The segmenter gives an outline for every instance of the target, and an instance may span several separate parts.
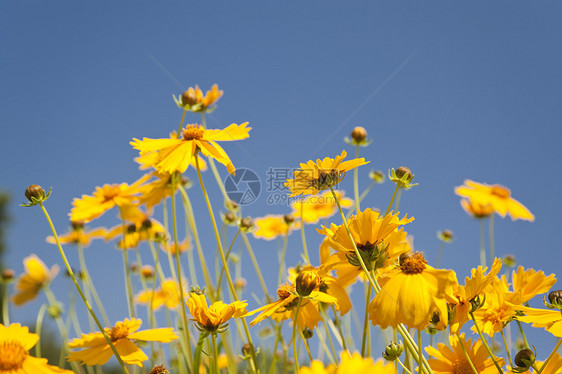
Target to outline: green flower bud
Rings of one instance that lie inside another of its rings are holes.
[[[442,231],[438,231],[437,235],[440,240],[446,243],[451,243],[454,239],[453,232],[450,230],[446,229]]]
[[[536,351],[534,352],[530,349],[526,348],[519,351],[514,358],[514,362],[517,366],[517,371],[522,372],[527,370],[535,363],[536,357]]]
[[[558,309],[562,310],[562,290],[558,290],[554,291],[551,291],[548,295],[549,304],[545,300],[544,302],[547,307],[551,309]]]
[[[30,185],[25,191],[25,196],[29,202],[28,204],[20,204],[20,206],[24,206],[28,207],[36,205],[45,201],[48,199],[51,193],[51,188],[47,194],[42,187],[38,185]]]
[[[242,219],[241,218],[239,226],[243,231],[247,231],[251,229],[254,225],[254,224],[253,220],[249,217],[247,217]]]
[[[403,347],[401,343],[396,343],[392,341],[391,341],[389,345],[386,346],[385,350],[382,354],[383,358],[387,360],[388,361],[394,361],[401,356],[401,355],[403,351]]]
[[[312,338],[314,334],[312,329],[306,328],[302,330],[304,338],[307,339],[308,339]]]
[[[378,184],[380,184],[384,182],[385,178],[385,174],[380,170],[375,170],[377,171],[371,171],[369,174],[369,178],[374,182]]]

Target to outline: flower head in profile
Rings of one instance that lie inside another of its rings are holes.
[[[475,218],[486,218],[493,214],[494,210],[491,204],[484,204],[480,202],[469,199],[461,199],[460,203],[465,212],[471,216]]]
[[[209,91],[207,91],[204,97],[202,91],[196,84],[195,88],[189,87],[182,95],[177,98],[174,95],[174,100],[177,106],[186,110],[189,110],[193,112],[205,112],[209,113],[213,111],[215,107],[212,105],[223,95],[223,91],[218,89],[218,85],[214,84]]]
[[[190,312],[197,324],[198,328],[202,331],[206,331],[210,333],[224,332],[227,326],[227,322],[232,318],[240,318],[247,314],[246,305],[248,304],[244,301],[236,301],[227,305],[221,301],[217,301],[208,306],[207,301],[204,295],[191,291],[190,298],[186,301]]]
[[[427,327],[434,312],[438,313],[445,327],[447,319],[447,309],[446,296],[452,295],[453,286],[457,284],[456,273],[451,270],[434,269],[429,265],[421,253],[417,252],[408,256],[402,256],[401,262],[399,266],[387,272],[380,278],[381,290],[369,304],[369,316],[374,326],[378,325],[383,329],[391,325],[394,329],[398,324],[402,323],[408,327],[422,330]]]
[[[532,326],[538,328],[543,328],[555,336],[562,338],[562,312],[558,309],[541,309],[528,307],[519,305],[517,309],[522,312],[525,316],[516,316],[517,320],[527,323],[532,323]]]
[[[287,220],[287,216],[279,215],[268,215],[264,217],[255,218],[254,221],[256,229],[252,233],[254,237],[267,240],[272,240],[278,237],[287,235],[298,227],[298,225],[291,221]]]
[[[297,201],[292,204],[293,214],[296,217],[301,217],[303,222],[308,223],[316,223],[321,219],[328,218],[335,214],[338,210],[336,201],[331,192],[332,191],[327,191],[318,196],[311,196],[303,200]],[[345,197],[345,193],[342,191],[334,191],[342,207],[347,208],[353,206],[353,200]]]
[[[396,374],[397,372],[395,367],[392,363],[388,363],[381,360],[373,361],[372,357],[363,357],[358,353],[351,354],[347,351],[343,351],[340,357],[340,361],[339,365],[331,364],[325,367],[322,361],[313,360],[310,367],[301,367],[298,374],[344,374],[351,373],[374,374]]]
[[[59,269],[57,265],[55,265],[49,270],[45,264],[34,254],[24,259],[25,273],[19,277],[15,287],[17,292],[12,299],[15,305],[19,306],[29,301],[34,299],[42,288],[49,284],[52,279],[58,274]]]
[[[83,247],[88,247],[92,239],[103,239],[106,234],[106,229],[102,227],[94,228],[96,229],[87,230],[84,228],[84,224],[80,222],[71,222],[71,229],[68,233],[58,236],[59,240],[61,244],[70,244],[77,245],[79,244]],[[56,239],[52,236],[48,236],[46,239],[47,242],[51,244],[56,244]]]
[[[442,343],[438,344],[437,349],[431,346],[425,348],[428,354],[433,357],[428,360],[429,365],[435,374],[443,374],[474,373],[466,357],[462,347],[456,335],[450,335],[449,340],[451,348]],[[466,339],[463,332],[460,336],[467,353],[477,372],[481,374],[493,374],[498,372],[492,359],[487,352],[485,347],[480,340],[476,340],[473,345],[470,338]],[[504,364],[503,358],[498,358],[498,363],[502,368]]]
[[[82,222],[87,223],[94,219],[99,217],[116,206],[121,207],[135,203],[138,199],[141,192],[139,189],[142,184],[148,180],[149,176],[145,175],[131,185],[126,183],[110,185],[106,184],[101,187],[96,187],[96,190],[91,195],[82,195],[81,199],[75,198],[72,203],[73,207],[70,213],[70,220],[74,222]]]
[[[507,188],[498,184],[492,185],[478,183],[471,180],[465,180],[463,185],[455,188],[455,193],[460,196],[470,199],[471,204],[478,204],[482,206],[490,205],[497,214],[504,218],[508,213],[513,220],[520,219],[534,221],[534,215],[521,203],[511,197],[511,191]]]
[[[141,325],[142,320],[133,318],[118,322],[112,328],[104,328],[106,332],[123,361],[127,364],[136,365],[142,367],[142,362],[149,360],[146,355],[133,341],[148,341],[168,343],[179,338],[171,328],[161,328],[137,331]],[[105,338],[101,332],[82,334],[81,338],[73,339],[68,345],[70,349],[81,348],[86,348],[82,350],[70,352],[68,357],[68,361],[80,361],[84,364],[89,365],[103,365],[110,359],[113,353]]]
[[[226,166],[229,173],[234,174],[235,168],[227,154],[217,141],[230,141],[248,138],[251,128],[247,126],[247,122],[240,125],[232,124],[221,130],[209,130],[197,124],[188,124],[183,130],[179,138],[158,139],[144,138],[141,140],[135,138],[130,144],[136,149],[140,151],[140,157],[151,157],[152,166],[160,173],[167,173],[171,174],[175,172],[183,173],[193,161],[199,151],[205,156],[214,158],[219,162]]]
[[[180,304],[180,292],[178,283],[170,279],[166,279],[161,283],[160,288],[153,291],[149,290],[142,291],[136,296],[135,301],[140,304],[150,305],[152,302],[152,309],[157,310],[163,305],[170,309],[174,309]]]
[[[0,325],[0,374],[72,374],[73,372],[69,370],[64,370],[55,366],[49,365],[47,359],[34,357],[29,354],[29,350],[38,342],[39,336],[33,333],[29,333],[29,328],[16,323],[8,326]]]
[[[327,157],[322,160],[318,159],[315,161],[310,160],[306,163],[300,163],[300,169],[293,172],[294,179],[287,179],[285,186],[289,188],[291,192],[291,196],[312,194],[316,194],[320,191],[330,188],[336,185],[344,179],[346,172],[362,165],[370,163],[363,158],[357,158],[343,162],[347,154],[345,150],[334,159]]]
[[[121,208],[122,218],[128,225],[119,224],[108,230],[105,236],[106,241],[112,240],[121,235],[121,239],[118,243],[119,249],[130,249],[138,246],[141,241],[156,241],[160,238],[165,238],[167,235],[165,228],[161,223],[151,217],[151,212],[147,212],[143,211],[134,205],[129,205]]]

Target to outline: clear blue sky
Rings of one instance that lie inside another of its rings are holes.
[[[97,185],[135,181],[141,174],[133,160],[137,154],[128,143],[134,137],[164,137],[178,125],[181,113],[171,99],[192,84],[207,89],[216,82],[225,93],[208,125],[217,128],[248,121],[253,128],[249,139],[224,146],[237,167],[248,167],[265,179],[268,167],[293,167],[312,158],[333,156],[350,147],[341,142],[355,125],[365,126],[374,142],[363,154],[372,163],[361,169],[361,184],[367,186],[369,168],[384,169],[406,165],[412,169],[420,185],[402,196],[401,210],[417,218],[406,230],[414,235],[416,248],[435,258],[438,244],[435,231],[449,227],[458,239],[446,249],[443,262],[463,279],[478,262],[478,225],[463,212],[453,191],[465,178],[504,185],[537,216],[535,223],[496,219],[496,246],[498,254],[514,253],[521,264],[551,273],[560,271],[561,147],[562,27],[560,2],[493,1],[453,2],[310,1],[304,2],[77,2],[7,1],[0,3],[0,152],[3,168],[0,188],[12,195],[5,262],[21,273],[23,257],[34,251],[48,264],[62,264],[55,247],[44,243],[49,229],[38,209],[17,207],[29,183],[54,188],[47,206],[60,232],[65,232],[72,198],[91,193]],[[121,254],[109,244],[97,243],[86,252],[97,287],[119,291],[109,297],[111,320],[122,319],[126,310],[121,269]],[[252,241],[272,293],[278,265],[269,259],[276,243]],[[201,217],[201,233],[211,258],[215,247],[199,188],[190,190]],[[254,216],[288,212],[286,205],[267,206],[264,191],[257,202],[244,208],[244,214]],[[388,182],[367,197],[367,206],[386,206],[393,187]],[[40,305],[38,301],[16,310],[18,320],[31,320]],[[298,235],[291,236],[288,263],[297,261],[301,245]],[[244,259],[251,290],[260,293],[245,254]],[[114,211],[98,222],[108,226],[116,224]],[[316,249],[321,238],[309,230],[310,247]],[[64,294],[67,286],[59,277],[53,287]],[[546,342],[554,341],[547,333],[541,334]],[[351,177],[343,185],[351,192]],[[189,115],[188,123],[200,117]],[[193,169],[186,174],[194,179]]]

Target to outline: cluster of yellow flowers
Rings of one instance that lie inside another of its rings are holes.
[[[75,372],[84,372],[82,365],[102,367],[115,355],[124,373],[151,362],[151,374],[221,372],[376,373],[479,373],[530,372],[546,374],[562,373],[562,359],[557,351],[562,341],[562,291],[551,291],[545,299],[546,310],[529,307],[530,299],[549,292],[556,282],[555,276],[520,266],[499,276],[501,269],[512,265],[495,257],[491,241],[489,267],[485,245],[481,247],[480,262],[460,284],[454,271],[431,266],[423,253],[414,251],[405,227],[415,219],[399,212],[401,193],[415,186],[413,173],[406,167],[389,170],[389,180],[397,185],[384,213],[375,207],[360,208],[360,202],[375,184],[384,182],[384,173],[371,172],[373,183],[359,195],[358,168],[370,162],[358,157],[346,160],[347,152],[303,163],[285,183],[291,197],[297,197],[285,215],[269,215],[253,220],[241,216],[241,208],[228,198],[214,161],[223,164],[229,174],[235,174],[235,166],[218,142],[249,138],[249,123],[232,124],[221,130],[207,129],[205,119],[223,93],[216,84],[204,95],[197,85],[173,100],[183,111],[179,130],[162,139],[133,139],[130,144],[140,153],[136,160],[147,173],[133,183],[106,184],[72,202],[70,232],[58,235],[44,205],[50,194],[35,184],[26,190],[29,206],[40,205],[54,233],[46,241],[56,245],[97,330],[85,335],[63,322],[64,312],[49,286],[59,271],[56,264],[50,269],[34,254],[24,260],[25,273],[15,280],[15,293],[11,299],[15,307],[34,300],[42,290],[47,296],[48,315],[57,321],[62,337],[81,336],[62,343],[65,359]],[[113,295],[98,294],[89,273],[83,251],[94,239],[115,240],[123,255],[128,315],[111,325],[101,300],[120,300]],[[3,303],[3,322],[0,326],[0,374],[69,372],[40,359],[40,346],[33,357],[29,350],[39,341],[40,324],[35,335],[18,323],[9,324],[9,304]],[[487,218],[492,225],[494,215],[533,221],[535,216],[504,187],[468,181],[455,189],[464,210],[483,224]],[[190,166],[195,169],[213,227],[219,262],[213,278],[199,234],[188,191],[193,184],[182,175]],[[247,233],[260,240],[282,239],[276,297],[270,295]],[[231,252],[237,237],[242,237],[263,292],[255,309],[247,311],[248,301],[239,299],[246,285],[239,257]],[[542,363],[525,336],[522,323],[531,324],[561,339]],[[220,229],[201,173],[210,168],[223,194],[225,212]],[[302,232],[302,262],[285,271],[288,235],[297,230]],[[306,225],[313,225],[323,240],[318,250],[319,264],[311,263],[305,235]],[[115,227],[87,229],[86,225],[117,207],[119,222]],[[266,322],[274,340],[273,348],[254,345],[256,325]],[[358,151],[371,143],[364,128],[356,127],[346,141]],[[504,332],[508,325],[517,323],[522,339],[515,356]],[[63,245],[76,245],[79,257],[79,274],[75,274],[66,257]],[[350,198],[336,188],[349,172],[354,174],[354,198]],[[184,239],[180,239],[176,197],[184,206],[186,230]],[[351,289],[362,283],[365,304],[351,302]],[[352,333],[349,314],[353,310],[364,317],[356,334]],[[139,305],[145,305],[149,329],[140,331]],[[187,112],[201,114],[201,124],[183,124]],[[373,354],[371,347],[374,335],[386,346],[382,354]],[[166,327],[159,327],[155,313],[163,307],[166,312]],[[165,205],[163,224],[154,218],[154,207]],[[443,246],[454,239],[448,229],[438,234]],[[15,275],[6,273],[1,278],[6,291]],[[204,275],[204,289],[197,285],[197,266]],[[149,259],[141,255],[139,247],[145,244],[150,248]],[[228,226],[236,226],[237,232],[228,243]],[[505,348],[496,348],[496,333],[501,334]],[[151,355],[144,354],[142,342],[150,342]],[[317,344],[320,354],[314,358],[310,344]],[[290,340],[283,323],[291,321]],[[135,254],[137,263],[130,263],[129,251]],[[69,310],[69,320],[75,320],[74,309]],[[302,344],[308,356],[303,362]],[[341,218],[328,222],[338,212]],[[159,343],[172,343],[166,349]]]

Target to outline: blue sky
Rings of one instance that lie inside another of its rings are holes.
[[[404,165],[412,168],[419,186],[403,195],[400,209],[417,219],[406,230],[414,235],[416,249],[425,251],[431,259],[437,252],[436,230],[450,228],[458,239],[446,249],[442,263],[464,278],[478,262],[478,225],[463,212],[452,189],[468,178],[481,182],[503,184],[536,215],[535,223],[496,219],[497,254],[513,253],[522,265],[554,273],[559,272],[560,246],[557,234],[561,223],[560,123],[562,91],[562,31],[560,2],[478,1],[463,3],[446,1],[404,2],[357,1],[352,3],[329,1],[287,2],[103,2],[99,3],[26,1],[0,3],[0,152],[3,170],[0,187],[12,196],[5,261],[19,273],[23,257],[36,252],[47,264],[62,264],[56,249],[43,241],[49,229],[38,209],[18,207],[27,185],[35,183],[54,189],[47,206],[60,232],[66,231],[71,200],[105,183],[134,182],[141,174],[133,160],[137,154],[128,143],[134,137],[164,137],[178,126],[181,113],[171,98],[196,83],[205,90],[216,82],[225,93],[208,123],[213,128],[249,121],[252,129],[248,140],[224,145],[235,165],[252,169],[264,180],[268,167],[297,167],[299,162],[354,151],[341,140],[357,125],[366,127],[374,143],[361,152],[371,163],[361,169],[360,182],[366,187],[370,168],[385,170]],[[86,253],[97,287],[122,290],[121,255],[112,246],[101,243],[89,248]],[[273,292],[277,269],[276,261],[268,261],[276,243],[252,241]],[[201,211],[201,232],[211,258],[215,247],[198,185],[192,191],[196,211]],[[288,212],[288,206],[267,204],[264,190],[259,200],[243,209],[244,215],[259,216]],[[394,187],[387,182],[367,197],[366,206],[385,207]],[[127,307],[121,293],[109,297],[111,320],[120,320]],[[298,235],[291,236],[287,262],[297,262],[301,245]],[[16,310],[21,321],[32,319],[40,302]],[[308,235],[310,248],[316,248],[321,239],[311,227]],[[244,256],[251,292],[260,291]],[[112,211],[98,222],[109,227],[117,223]],[[206,180],[216,198],[215,211],[222,209],[210,174]],[[60,278],[52,287],[64,293],[67,286]],[[343,185],[351,196],[351,177]],[[200,117],[188,114],[187,122],[198,121]],[[554,340],[544,332],[546,343]],[[186,176],[196,179],[192,169]]]

